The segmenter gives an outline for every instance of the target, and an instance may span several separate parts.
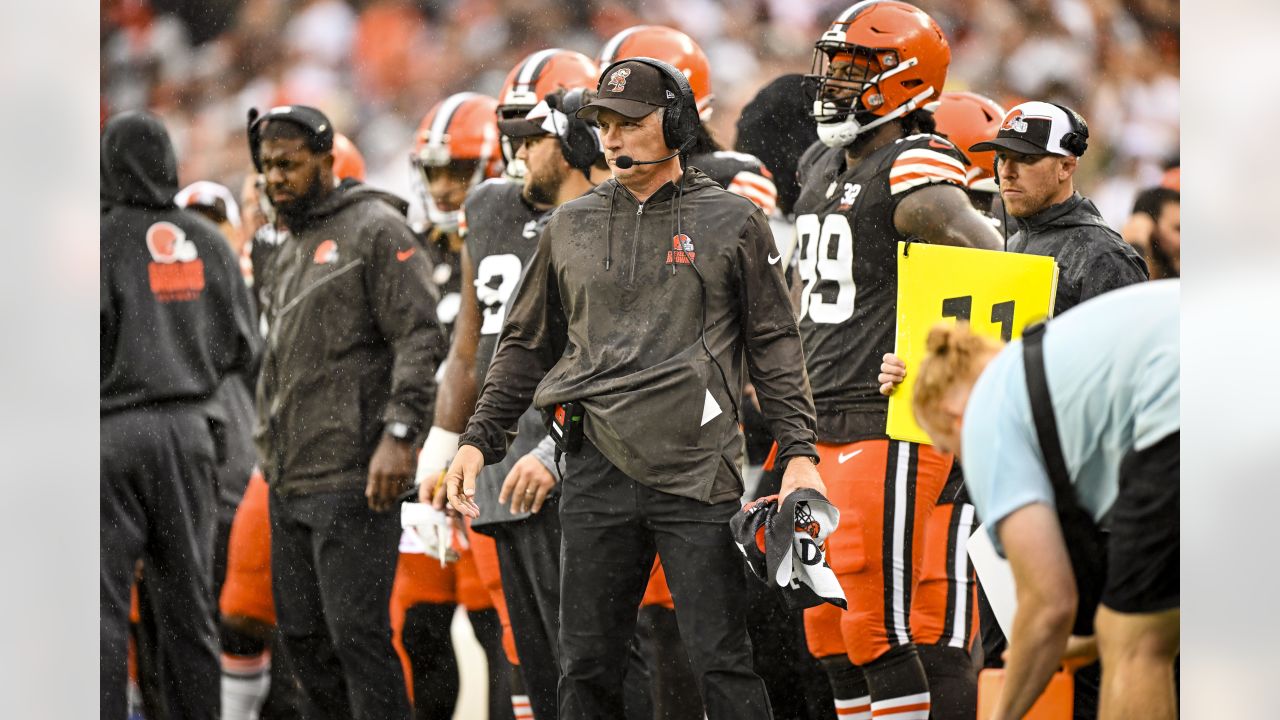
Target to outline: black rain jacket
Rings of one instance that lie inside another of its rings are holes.
[[[1006,249],[1011,252],[1055,257],[1059,267],[1059,276],[1054,309],[1055,316],[1085,301],[1108,291],[1148,280],[1148,271],[1145,262],[1131,246],[1122,240],[1120,235],[1107,225],[1094,204],[1076,192],[1067,200],[1025,218],[1016,218],[1019,230],[1007,240]]]

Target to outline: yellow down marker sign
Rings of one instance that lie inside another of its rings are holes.
[[[1057,282],[1057,263],[1050,257],[914,243],[899,242],[897,263],[898,277],[896,354],[904,360],[907,370],[905,381],[897,388],[889,400],[887,434],[894,439],[929,444],[929,438],[916,422],[911,405],[913,372],[925,357],[927,334],[940,321],[967,320],[975,332],[1006,341],[1019,337],[1027,325],[1045,319],[1051,314]]]

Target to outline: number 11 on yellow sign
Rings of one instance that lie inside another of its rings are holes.
[[[898,277],[897,320],[895,352],[907,365],[907,377],[889,399],[887,434],[894,439],[929,444],[929,438],[916,422],[911,406],[913,372],[924,358],[928,331],[940,321],[968,320],[975,332],[1008,341],[1020,337],[1024,327],[1048,317],[1052,311],[1057,281],[1057,263],[1050,257],[914,243],[899,242],[897,262]]]

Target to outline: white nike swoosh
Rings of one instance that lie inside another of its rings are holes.
[[[776,264],[781,259],[781,255],[775,256],[771,254],[768,257],[768,261],[770,265]]]
[[[839,454],[838,459],[838,463],[842,464],[862,452],[862,449],[859,449],[846,454],[844,453]]]

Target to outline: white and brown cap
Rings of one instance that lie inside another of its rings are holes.
[[[1083,119],[1071,110],[1055,104],[1038,101],[1029,101],[1016,106],[1005,115],[995,139],[973,144],[968,150],[975,152],[1002,149],[1026,155],[1044,155],[1077,156],[1082,154],[1087,144],[1088,131]]]

